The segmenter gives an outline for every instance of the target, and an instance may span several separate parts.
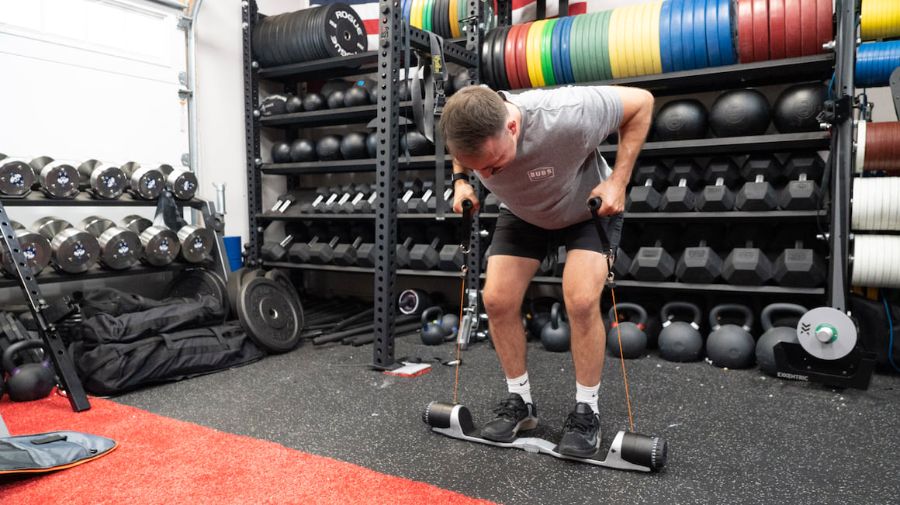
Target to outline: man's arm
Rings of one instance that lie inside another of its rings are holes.
[[[466,199],[470,200],[473,204],[473,208],[477,212],[480,207],[480,204],[472,186],[467,180],[460,179],[455,181],[453,184],[454,193],[453,210],[456,213],[462,213],[462,202]],[[472,173],[470,170],[463,166],[453,157],[453,174],[464,174],[468,176]]]
[[[619,137],[615,164],[610,178],[598,185],[591,193],[591,197],[600,197],[603,202],[598,214],[606,216],[624,212],[626,197],[625,192],[632,173],[633,167],[645,140],[651,124],[654,99],[651,93],[643,89],[626,87],[613,87],[619,96],[622,103],[623,114],[619,127]]]

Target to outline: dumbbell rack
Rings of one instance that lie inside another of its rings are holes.
[[[381,0],[379,8],[379,50],[360,54],[260,69],[253,60],[252,33],[259,13],[256,1],[243,2],[243,28],[246,145],[248,189],[249,234],[247,263],[252,266],[276,267],[331,272],[373,274],[374,324],[373,366],[382,370],[395,366],[393,320],[396,307],[395,279],[397,275],[459,277],[460,273],[410,270],[397,270],[394,262],[398,218],[435,219],[435,214],[404,215],[396,213],[396,201],[400,191],[399,171],[435,168],[437,162],[434,155],[401,159],[399,144],[399,116],[411,113],[410,104],[399,102],[398,78],[405,52],[400,1]],[[272,221],[309,221],[317,219],[336,220],[374,220],[374,230],[386,230],[375,234],[376,268],[364,268],[261,261],[264,225]],[[363,173],[374,172],[377,191],[377,212],[372,214],[288,216],[273,216],[262,211],[262,174],[287,176],[287,188],[298,188],[301,176],[340,173]],[[262,128],[284,128],[291,129],[364,123],[376,119],[379,146],[383,146],[376,159],[301,163],[264,163],[261,155],[260,140]],[[285,91],[296,91],[297,82],[373,74],[377,75],[378,105],[258,117],[259,85],[261,80],[284,84]],[[464,40],[443,42],[444,60],[469,68],[470,77],[478,81],[479,61],[478,52],[483,34],[481,27],[468,31]],[[410,27],[406,37],[413,50],[431,52],[428,33]],[[476,238],[467,271],[468,285],[476,287],[480,274],[480,255]],[[471,18],[481,19],[482,8],[480,0],[468,0],[467,12]],[[458,222],[458,216],[447,214],[446,222]]]
[[[758,85],[786,84],[829,79],[835,70],[836,55],[830,52],[810,56],[707,68],[576,84],[572,86],[597,85],[633,86],[649,90],[656,97],[725,90]],[[642,147],[641,158],[655,158],[673,155],[707,156],[714,155],[833,150],[836,142],[843,142],[839,130],[830,131],[689,140],[648,142]],[[791,298],[799,296],[821,303],[835,281],[832,273],[838,265],[847,265],[847,256],[845,247],[843,251],[830,250],[827,287],[805,288],[778,286],[756,286],[627,280],[616,279],[616,286],[624,290],[691,293],[712,298],[728,294]],[[669,212],[625,212],[626,223],[764,223],[773,225],[787,222],[808,223],[814,227],[817,221],[832,220],[833,216],[827,208],[822,210],[785,211]],[[498,4],[499,26],[508,26],[511,21],[511,1],[500,0]],[[608,160],[615,159],[617,145],[601,145],[599,150]],[[561,278],[554,276],[537,276],[533,282],[540,284],[561,284]],[[545,12],[545,0],[537,0],[538,14]],[[565,2],[560,3],[560,12],[567,12]],[[822,188],[827,198],[835,183],[831,188]],[[562,86],[548,86],[544,90]],[[495,217],[483,214],[482,218]]]

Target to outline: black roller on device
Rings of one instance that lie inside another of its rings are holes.
[[[266,17],[257,22],[253,33],[252,42],[254,56],[262,66],[276,66],[327,58],[352,55],[364,52],[368,49],[367,33],[363,21],[352,7],[343,3],[332,4]]]

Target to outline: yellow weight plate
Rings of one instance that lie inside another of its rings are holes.
[[[534,74],[535,68],[532,60],[534,51],[533,44],[532,34],[535,22],[530,22],[528,26],[525,37],[526,37],[526,51],[525,55],[526,59],[526,67],[528,75],[528,83],[529,87],[536,87],[537,80]]]
[[[623,42],[625,50],[626,74],[627,77],[633,77],[638,75],[637,70],[637,59],[638,55],[635,47],[639,44],[639,39],[636,35],[635,24],[636,17],[635,6],[629,6],[624,8],[626,10]]]
[[[651,16],[652,3],[645,3],[637,6],[637,16],[635,29],[639,37],[637,69],[640,75],[647,75],[652,73],[652,59],[650,56],[649,20]]]
[[[540,75],[541,71],[540,62],[540,56],[537,45],[538,36],[541,32],[543,22],[540,20],[532,23],[527,35],[527,47],[526,51],[527,67],[532,88],[533,87],[540,87]]]
[[[411,12],[411,16],[410,25],[417,28],[422,29],[422,21],[423,9],[425,0],[413,0],[413,4]]]
[[[662,6],[662,1],[656,1],[653,5],[650,18],[650,49],[652,65],[652,73],[657,74],[662,72],[662,68],[660,44],[660,18]]]
[[[532,45],[533,51],[528,58],[531,62],[533,57],[535,71],[534,74],[536,80],[535,87],[542,87],[546,85],[543,75],[542,60],[542,36],[547,20],[539,20],[534,23],[534,32],[530,31],[529,35],[532,40]]]
[[[900,3],[895,0],[881,0],[885,10],[885,31],[884,38],[894,38],[900,36]]]
[[[608,33],[607,40],[610,68],[613,78],[617,78],[621,77],[620,62],[618,37],[619,31],[619,24],[621,16],[621,8],[617,8],[612,10],[608,27]]]
[[[457,38],[461,36],[461,31],[459,26],[458,11],[458,0],[449,0],[448,12],[450,23],[451,35],[453,38]]]
[[[633,12],[631,20],[632,33],[631,40],[635,58],[634,63],[634,75],[638,76],[646,74],[644,66],[645,52],[644,34],[646,3],[632,6]]]

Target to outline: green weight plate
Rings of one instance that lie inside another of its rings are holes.
[[[573,71],[575,72],[576,82],[588,82],[588,74],[586,66],[585,37],[587,19],[583,13],[582,15],[577,16],[575,24],[573,27],[573,34],[574,40],[573,55],[577,56],[577,65],[573,60]]]
[[[552,52],[551,48],[553,28],[558,20],[556,19],[550,19],[544,26],[541,35],[541,62],[542,72],[546,86],[556,85],[556,81],[552,66]]]
[[[580,27],[582,15],[573,16],[569,37],[569,46],[570,62],[572,69],[572,76],[575,82],[581,82],[583,78],[581,62],[580,41]]]
[[[609,54],[609,26],[612,13],[611,9],[602,13],[601,24],[601,50],[602,78],[604,80],[612,80],[612,72]]]
[[[582,61],[584,76],[584,82],[590,82],[593,78],[594,71],[592,59],[593,61],[593,16],[590,14],[583,14],[582,31],[580,38],[582,49]]]
[[[463,20],[467,17],[466,12],[468,5],[468,0],[458,0],[457,9],[457,15],[459,20]],[[466,33],[462,31],[465,25],[462,21],[460,21],[460,29],[464,37]]]
[[[427,31],[432,31],[432,15],[434,0],[424,0],[425,2],[423,12],[423,29]]]
[[[591,66],[592,70],[591,81],[598,81],[603,79],[602,61],[602,33],[600,27],[602,18],[600,13],[591,14],[592,18],[591,25]]]

